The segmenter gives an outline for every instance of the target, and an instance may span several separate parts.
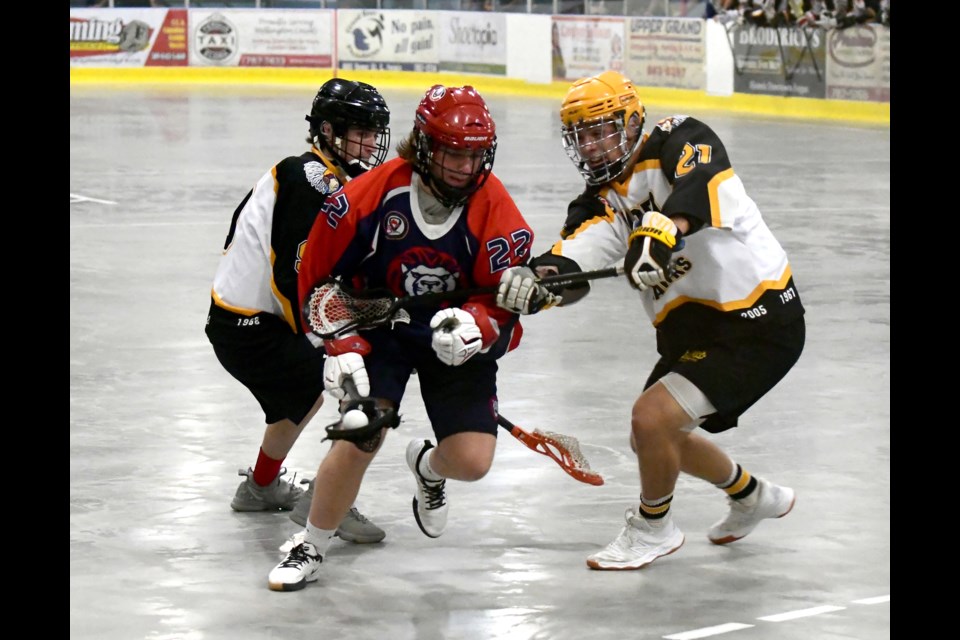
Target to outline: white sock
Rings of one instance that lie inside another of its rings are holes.
[[[427,481],[438,482],[445,478],[435,472],[430,465],[429,460],[433,451],[431,449],[429,452],[421,457],[418,469],[419,472]]]
[[[717,487],[723,489],[732,485],[736,479],[739,470],[737,464],[731,461],[732,469],[728,478],[721,483],[716,484]]]
[[[321,529],[311,524],[308,519],[305,530],[304,542],[308,542],[313,545],[321,556],[325,556],[332,539],[336,535],[336,530],[327,530]]]

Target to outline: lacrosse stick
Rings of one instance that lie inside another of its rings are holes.
[[[334,278],[327,278],[314,287],[304,301],[302,312],[312,332],[324,340],[332,339],[351,331],[372,328],[393,322],[410,322],[410,317],[406,309],[413,306],[426,306],[446,301],[478,295],[496,293],[500,285],[495,285],[424,294],[416,296],[397,297],[385,289],[361,290],[346,290],[341,281]],[[552,291],[561,289],[572,284],[622,275],[624,271],[621,265],[604,269],[561,275],[546,276],[537,281]]]
[[[604,484],[604,480],[600,474],[592,470],[580,448],[579,441],[574,437],[553,432],[536,430],[529,432],[514,424],[501,415],[498,415],[497,421],[500,426],[509,432],[522,443],[532,450],[552,458],[565,472],[578,481],[588,484],[599,486]]]
[[[349,399],[341,405],[340,419],[335,423],[328,425],[325,429],[327,435],[325,440],[347,440],[365,452],[373,452],[379,444],[382,428],[396,428],[399,424],[399,417],[393,408],[378,407],[377,398],[360,396],[352,377],[345,377],[342,385]]]

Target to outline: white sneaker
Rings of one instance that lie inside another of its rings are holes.
[[[658,558],[672,553],[682,546],[685,539],[683,534],[673,521],[672,515],[668,514],[660,524],[653,525],[629,507],[625,512],[626,524],[616,539],[601,551],[588,557],[587,564],[591,569],[604,570],[630,570],[642,568]]]
[[[757,499],[753,506],[748,506],[739,501],[728,498],[730,509],[726,517],[712,526],[707,535],[711,542],[720,545],[727,544],[745,537],[764,519],[783,517],[791,511],[795,502],[795,493],[793,489],[776,485],[758,478]]]
[[[271,570],[268,577],[268,585],[271,590],[280,591],[293,591],[303,589],[308,582],[313,582],[317,580],[323,559],[314,545],[308,542],[301,542],[295,546],[288,552],[287,557]]]
[[[413,473],[417,483],[417,492],[413,499],[413,511],[418,525],[423,533],[429,537],[434,538],[439,537],[443,532],[446,526],[448,513],[448,507],[445,496],[445,479],[438,481],[428,481],[419,473],[419,463],[422,458],[433,446],[429,440],[413,440],[408,445],[406,452],[407,464]]]

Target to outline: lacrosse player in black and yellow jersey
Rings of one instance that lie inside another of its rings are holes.
[[[315,348],[301,328],[297,284],[303,250],[309,231],[328,194],[338,190],[345,182],[384,162],[389,147],[389,110],[379,90],[366,83],[335,78],[324,83],[315,95],[309,116],[309,149],[300,155],[287,157],[265,172],[235,210],[212,287],[212,296],[205,332],[222,367],[251,392],[264,412],[266,425],[256,464],[239,473],[246,478],[240,482],[230,506],[236,511],[291,510],[290,519],[301,525],[305,524],[314,487],[312,480],[305,491],[282,478],[285,472],[281,466],[298,437],[323,403],[324,350]],[[337,536],[353,543],[381,542],[386,534],[352,506],[337,529]]]
[[[679,115],[660,120],[649,133],[644,131],[646,112],[638,90],[628,78],[612,70],[573,83],[560,109],[563,147],[586,181],[586,190],[571,202],[559,239],[548,252],[502,274],[497,304],[522,315],[578,301],[590,291],[587,282],[554,294],[539,285],[537,279],[551,272],[565,273],[602,268],[623,260],[627,278],[655,329],[659,356],[630,413],[630,445],[638,457],[641,489],[638,502],[625,511],[625,525],[612,543],[587,558],[588,567],[601,570],[638,569],[680,548],[685,538],[669,511],[680,471],[707,481],[726,492],[730,512],[706,533],[714,544],[726,544],[747,536],[763,519],[784,517],[794,507],[795,491],[750,474],[697,429],[716,434],[737,426],[739,417],[788,374],[799,358],[805,343],[804,311],[787,256],[731,165],[726,149],[714,130],[695,118]]]

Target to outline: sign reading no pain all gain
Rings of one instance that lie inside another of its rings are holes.
[[[349,10],[340,10],[338,14],[338,52],[339,68],[346,70],[364,69],[373,70],[435,72],[439,70],[438,21],[436,12]]]

